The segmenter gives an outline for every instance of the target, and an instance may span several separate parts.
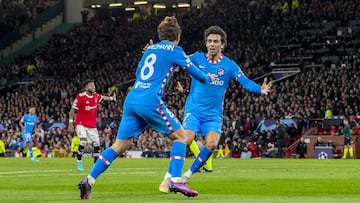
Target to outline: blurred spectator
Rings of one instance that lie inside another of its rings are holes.
[[[279,158],[282,158],[284,150],[285,146],[286,148],[287,131],[286,125],[280,122],[280,120],[277,120],[276,123],[277,142],[278,146],[278,152]]]
[[[269,158],[278,158],[279,156],[279,148],[274,146],[276,145],[273,143],[268,143],[267,148],[265,152],[265,156]]]
[[[0,137],[0,157],[5,157],[6,148],[5,147],[5,143],[2,137]]]
[[[321,138],[319,135],[314,145],[314,147],[321,146],[326,146],[326,142],[325,144],[322,140],[322,136]]]
[[[241,152],[239,148],[238,143],[235,141],[232,142],[231,150],[232,158],[240,158],[240,154]]]
[[[305,142],[304,137],[301,137],[299,142],[296,148],[297,159],[298,158],[305,158],[305,156],[307,152],[307,144]]]
[[[247,147],[245,147],[241,153],[241,154],[240,158],[247,159],[251,158],[252,156],[251,152],[249,151]]]
[[[224,158],[225,157],[224,154],[224,149],[223,145],[219,145],[219,147],[217,151],[217,153],[215,157],[216,158]]]
[[[77,137],[76,133],[72,133],[71,146],[72,157],[75,158],[76,158],[78,153],[80,144],[80,140],[78,136]]]

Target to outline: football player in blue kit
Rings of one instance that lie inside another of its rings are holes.
[[[20,128],[21,126],[22,132],[21,130],[22,136],[22,142],[17,142],[16,144],[22,148],[26,148],[27,147],[30,154],[30,159],[34,162],[39,162],[39,160],[34,157],[32,148],[33,146],[32,136],[33,130],[38,120],[38,118],[34,111],[36,111],[35,106],[30,106],[28,112],[28,114],[25,114],[21,119],[19,123]]]
[[[208,84],[216,79],[212,74],[207,75],[192,63],[178,44],[180,40],[181,29],[175,17],[166,17],[159,25],[157,29],[160,42],[152,45],[144,53],[138,65],[136,73],[136,80],[131,90],[128,94],[124,102],[122,118],[118,130],[116,142],[109,148],[102,152],[92,169],[89,175],[79,183],[80,195],[80,199],[90,199],[91,188],[95,184],[95,180],[106,170],[119,154],[123,154],[128,148],[132,141],[136,137],[149,127],[161,133],[166,135],[173,140],[170,156],[170,166],[172,175],[169,188],[173,192],[179,192],[189,197],[198,195],[197,191],[188,188],[187,184],[182,182],[182,172],[186,151],[186,143],[190,143],[181,124],[174,114],[168,109],[162,99],[163,92],[174,71],[179,67],[183,69],[201,83]]]
[[[216,79],[209,84],[203,84],[197,81],[193,78],[191,82],[190,91],[186,101],[184,113],[184,119],[182,123],[189,140],[193,140],[195,136],[201,134],[205,140],[205,147],[203,147],[189,169],[183,174],[183,181],[188,182],[193,174],[199,170],[209,158],[217,147],[220,139],[223,116],[223,105],[225,92],[227,87],[234,78],[239,83],[247,90],[253,93],[267,95],[270,91],[270,85],[265,78],[261,86],[252,81],[243,73],[241,69],[234,61],[223,55],[222,52],[226,45],[226,34],[223,29],[218,26],[210,26],[205,32],[205,42],[207,49],[207,53],[202,53],[196,52],[190,56],[191,61],[202,70],[216,75]],[[160,192],[166,193],[169,192],[170,180],[172,175],[170,167],[167,172],[162,182],[159,187]],[[190,145],[191,142],[186,144]]]

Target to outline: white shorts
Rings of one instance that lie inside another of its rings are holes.
[[[80,139],[82,138],[86,138],[88,143],[99,143],[99,136],[97,128],[91,128],[85,127],[81,125],[77,125],[75,130],[76,130],[77,135]]]

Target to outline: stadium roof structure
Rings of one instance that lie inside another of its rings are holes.
[[[146,5],[149,6],[149,5],[155,8],[179,8],[190,7],[191,5],[191,0],[84,0],[83,2],[83,6],[87,8],[91,8],[110,7],[138,7]]]

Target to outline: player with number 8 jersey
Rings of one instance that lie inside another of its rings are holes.
[[[117,138],[114,144],[109,148],[102,152],[89,175],[79,183],[80,195],[81,199],[90,199],[91,188],[95,184],[95,180],[102,174],[115,159],[120,154],[124,153],[132,143],[132,139],[138,137],[140,133],[149,127],[167,136],[173,141],[170,153],[170,167],[172,176],[169,187],[172,192],[179,192],[187,196],[196,196],[199,194],[194,190],[190,189],[187,185],[182,182],[182,173],[186,152],[186,145],[189,141],[181,124],[174,114],[168,109],[162,99],[163,93],[167,84],[176,68],[179,67],[192,75],[196,79],[203,83],[210,84],[210,82],[215,80],[214,75],[207,75],[192,63],[179,45],[181,30],[175,17],[166,17],[157,28],[160,42],[149,47],[143,55],[137,67],[135,84],[127,96],[124,103],[122,118],[118,129]]]

